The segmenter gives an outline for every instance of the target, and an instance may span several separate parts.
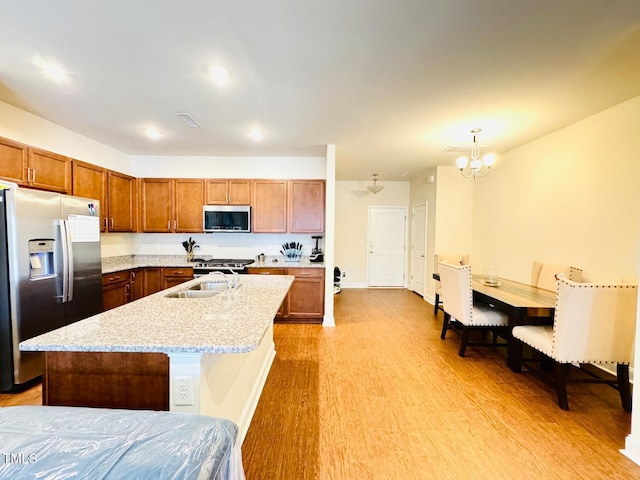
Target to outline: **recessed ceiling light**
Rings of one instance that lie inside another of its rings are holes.
[[[258,141],[262,140],[264,136],[264,134],[262,130],[255,128],[256,129],[252,129],[249,131],[249,135],[253,140]]]
[[[156,140],[160,138],[162,134],[161,133],[157,128],[153,127],[149,127],[145,130],[145,134],[150,138]]]
[[[228,82],[229,78],[229,74],[228,70],[221,66],[213,66],[208,69],[209,74],[217,85],[222,86]]]
[[[45,60],[38,56],[33,59],[32,63],[38,67],[44,72],[46,76],[55,81],[61,84],[67,77],[67,75],[59,66]]]

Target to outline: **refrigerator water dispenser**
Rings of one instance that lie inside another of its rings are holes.
[[[56,276],[54,268],[54,239],[36,239],[34,240],[29,240],[29,262],[30,260],[29,276],[30,280],[36,280],[54,277]]]

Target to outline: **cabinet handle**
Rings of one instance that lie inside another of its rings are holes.
[[[109,277],[109,280],[110,282],[119,280],[120,278],[119,274],[118,276],[115,276]]]
[[[168,220],[167,230],[171,230],[171,220]]]
[[[136,274],[135,272],[131,272],[131,279],[132,283],[135,282]]]
[[[105,225],[104,226],[105,229],[108,229],[108,223],[109,219],[106,217],[105,216],[104,221]]]
[[[32,182],[35,183],[36,181],[36,170],[34,169],[32,169],[33,174],[32,177]]]
[[[130,297],[130,288],[131,288],[129,284],[127,284],[125,290],[127,299],[128,298]]]
[[[310,275],[310,272],[298,272],[298,275],[302,275],[300,276],[306,275]]]
[[[177,220],[174,220],[174,230],[177,230],[178,226],[178,224]]]
[[[110,228],[113,229],[114,229],[114,219],[112,218],[109,219],[110,223]]]
[[[227,192],[227,203],[230,203],[230,194],[231,193]]]
[[[271,272],[261,272],[261,275],[271,275]]]

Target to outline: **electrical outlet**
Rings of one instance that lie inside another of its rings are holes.
[[[345,273],[343,270],[342,275],[343,278],[346,277],[346,271]]]
[[[187,406],[194,405],[194,392],[193,377],[187,376],[174,376],[173,382],[174,390],[174,404],[177,406]]]

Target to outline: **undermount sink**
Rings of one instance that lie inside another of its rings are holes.
[[[172,293],[165,295],[165,298],[203,298],[212,297],[218,294],[221,291],[209,290],[193,290],[185,290]]]
[[[189,289],[190,291],[213,292],[218,292],[225,291],[229,288],[227,283],[215,282],[202,282],[197,284],[190,287]]]

